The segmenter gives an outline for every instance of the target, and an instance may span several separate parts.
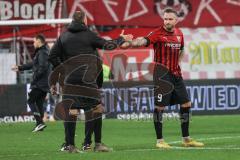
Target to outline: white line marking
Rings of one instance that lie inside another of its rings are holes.
[[[231,146],[226,147],[175,147],[173,145],[171,149],[166,149],[169,150],[240,150],[240,147],[229,147]],[[201,138],[200,138],[196,140],[203,141],[211,140],[226,139],[233,139],[240,138],[240,136],[227,136],[225,137],[217,137]],[[123,151],[151,151],[160,150],[162,149],[153,148],[151,149],[138,149],[122,150]],[[183,142],[181,141],[171,141],[173,142],[169,142],[169,144],[175,144]],[[232,146],[234,145],[230,145]]]
[[[164,149],[166,150],[240,150],[240,147],[230,147],[234,145],[229,145],[231,146],[223,147],[173,147],[170,149]],[[196,140],[203,141],[210,140],[227,139],[233,139],[240,138],[240,136],[228,136],[224,137],[216,137],[200,138]],[[151,148],[145,149],[137,149],[119,150],[112,151],[115,152],[122,152],[120,151],[131,152],[148,151],[152,151],[163,150],[163,149]],[[35,156],[44,155],[42,154],[37,153],[33,154],[24,154],[6,155],[0,155],[0,158],[13,157],[20,157]],[[183,141],[171,141],[173,142],[169,142],[169,144],[173,144],[180,143]],[[54,153],[59,154],[65,154],[62,152],[57,152],[57,151]]]
[[[134,149],[126,150],[122,150],[120,151],[132,152],[147,151],[162,151],[160,150],[164,151],[177,150],[240,150],[240,147],[233,147],[235,148],[227,147],[200,147],[202,148],[198,147],[199,148],[195,147],[173,147],[170,149],[159,149],[155,148],[149,149]]]
[[[199,138],[196,140],[201,141],[213,140],[224,139],[231,139],[240,138],[240,136],[227,136],[225,137],[213,137],[203,138]],[[171,141],[173,142],[169,142],[169,144],[173,144],[180,143],[183,141]]]

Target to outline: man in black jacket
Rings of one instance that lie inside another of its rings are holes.
[[[66,32],[62,33],[50,51],[49,61],[53,64],[54,69],[52,75],[55,75],[55,79],[50,76],[51,93],[56,93],[56,83],[58,82],[62,83],[61,87],[62,87],[63,100],[66,104],[70,103],[68,112],[67,117],[64,121],[65,135],[65,143],[61,150],[69,151],[71,153],[80,151],[75,147],[75,143],[74,136],[75,138],[76,120],[77,118],[74,112],[74,109],[84,109],[86,117],[86,121],[95,121],[93,126],[95,134],[95,146],[93,150],[105,152],[109,151],[109,148],[104,145],[101,141],[102,121],[103,106],[101,105],[100,94],[97,79],[102,70],[101,61],[97,52],[97,48],[102,49],[111,50],[122,44],[125,40],[132,39],[132,35],[122,35],[117,39],[112,41],[108,41],[100,37],[95,33],[89,30],[87,26],[87,19],[85,13],[81,11],[77,11],[73,16],[73,20],[69,26]],[[87,128],[87,130],[93,130],[91,129]]]
[[[28,104],[36,120],[36,125],[34,129],[33,128],[32,132],[44,131],[43,130],[46,126],[44,122],[43,121],[44,111],[43,104],[48,91],[49,91],[48,78],[50,71],[50,64],[48,61],[49,49],[46,45],[45,43],[45,39],[44,35],[40,34],[39,34],[35,36],[34,41],[34,45],[35,51],[33,61],[29,63],[21,65],[22,66],[14,66],[13,65],[12,70],[17,71],[21,71],[33,69],[33,73],[31,85],[31,90],[29,94]]]

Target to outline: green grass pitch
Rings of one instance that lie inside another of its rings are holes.
[[[66,160],[128,160],[182,160],[239,160],[240,154],[240,115],[234,115],[230,116],[192,116],[190,132],[192,137],[205,143],[205,148],[185,148],[181,147],[181,138],[179,121],[175,120],[164,120],[164,134],[165,140],[173,145],[174,149],[164,150],[155,149],[155,135],[152,122],[148,121],[124,121],[109,119],[103,121],[103,142],[113,148],[113,152],[107,153],[97,153],[91,152],[76,154],[65,153],[58,151],[63,141],[64,136],[63,131],[63,126],[61,122],[55,122],[47,123],[48,126],[44,132],[34,133],[30,133],[35,123],[24,123],[0,124],[0,160]],[[83,139],[83,122],[78,122],[76,136],[76,144],[80,149]]]

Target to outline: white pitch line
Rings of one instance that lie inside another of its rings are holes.
[[[34,154],[19,154],[13,155],[15,154],[10,155],[12,154],[6,155],[0,155],[0,158],[13,157],[20,157],[35,156],[39,156],[44,154],[36,153],[32,153]],[[57,151],[53,153],[57,154],[55,155],[60,154],[64,154],[69,152],[65,151]],[[83,154],[88,153],[83,151],[82,151],[81,150],[79,154]]]
[[[159,149],[155,148],[149,149],[151,148],[147,149],[136,149],[122,150],[120,151],[132,152],[147,151],[163,151],[178,150],[240,150],[240,147],[233,147],[235,148],[227,147],[173,147],[170,149]]]
[[[240,147],[173,147],[170,149],[164,149],[167,150],[240,150]],[[196,140],[204,141],[209,140],[226,139],[233,139],[240,138],[240,136],[228,136],[224,137],[218,137],[200,138]],[[132,152],[147,151],[151,151],[164,150],[162,149],[151,148],[147,149],[137,149],[119,150],[113,150],[113,152],[117,152],[121,151]],[[41,154],[36,153],[34,154],[27,154],[9,155],[0,155],[0,158],[13,157],[19,157],[36,156],[43,155]],[[173,144],[180,143],[183,141],[171,141],[173,142],[169,142],[169,144]],[[61,152],[56,152],[56,154],[64,154]],[[83,153],[85,153],[84,151]]]
[[[39,156],[43,154],[39,154],[35,153],[33,154],[20,154],[12,155],[14,154],[10,155],[12,154],[6,155],[0,155],[0,158],[13,157],[21,157],[34,156]]]
[[[39,156],[44,154],[36,153],[32,153],[34,154],[17,154],[13,155],[15,154],[10,155],[12,154],[6,155],[0,155],[0,158],[13,157],[20,157],[35,156]],[[65,152],[61,151],[57,151],[53,153],[57,154],[55,155],[60,154],[69,153],[67,151]],[[84,154],[87,152],[82,151],[78,154]]]
[[[240,136],[227,136],[225,137],[216,137],[202,138],[198,138],[197,140],[201,141],[212,140],[225,139],[231,139],[240,138]],[[169,142],[169,144],[173,144],[180,143],[183,141],[171,141],[173,142]]]
[[[189,148],[185,147],[173,147],[173,149],[176,149],[179,150],[177,149],[182,150],[240,150],[240,147],[197,147],[199,148],[193,147],[187,147]]]
[[[240,150],[240,147],[171,147],[173,148],[169,149],[170,150],[174,149],[177,150]],[[203,141],[210,140],[227,139],[233,139],[240,138],[240,136],[226,136],[224,137],[217,137],[201,138],[200,138],[196,140]],[[139,149],[121,150],[124,151],[149,151],[162,150],[160,149],[155,148],[153,149]],[[173,144],[180,143],[183,141],[171,141],[173,142],[169,142],[169,144]]]

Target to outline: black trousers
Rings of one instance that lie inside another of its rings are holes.
[[[37,125],[41,123],[43,123],[44,112],[44,108],[43,106],[47,93],[48,92],[42,91],[43,90],[37,88],[33,88],[29,93],[29,97],[28,102],[30,108],[36,120]]]

